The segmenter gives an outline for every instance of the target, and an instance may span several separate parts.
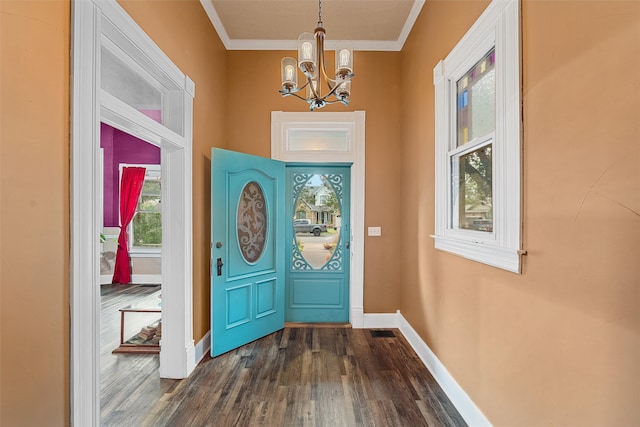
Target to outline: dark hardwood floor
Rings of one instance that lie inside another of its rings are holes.
[[[106,372],[111,380],[102,383],[102,425],[118,426],[362,426],[466,426],[464,421],[398,330],[383,331],[342,328],[287,328],[213,359],[207,355],[187,380],[159,380],[157,355],[118,355],[119,362],[110,363]]]

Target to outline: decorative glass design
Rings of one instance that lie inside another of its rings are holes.
[[[454,200],[457,200],[458,216],[458,228],[489,232],[493,231],[492,183],[492,145],[490,144],[476,150],[453,159],[455,164],[452,169],[457,176],[453,177],[453,182],[459,185],[453,187],[453,191],[458,193]]]
[[[343,255],[341,231],[341,213],[343,190],[343,174],[327,174],[293,173],[293,189],[294,212],[292,248],[292,270],[313,270],[336,271],[342,270]]]
[[[494,48],[477,63],[461,78],[457,82],[457,147],[462,146],[475,139],[486,135],[495,130],[495,50]]]
[[[241,253],[246,262],[250,263],[254,263],[258,261],[263,252],[266,240],[267,226],[267,215],[265,197],[261,187],[257,182],[253,181],[246,184],[241,193],[238,205],[237,216],[237,233],[238,241]]]

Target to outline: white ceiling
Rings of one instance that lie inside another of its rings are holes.
[[[318,19],[318,0],[199,0],[228,50],[296,50],[296,39],[301,32],[314,32]],[[353,40],[355,50],[400,51],[423,5],[426,0],[322,0],[322,18],[326,32],[326,47],[331,49],[336,40]]]

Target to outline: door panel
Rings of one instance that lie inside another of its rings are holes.
[[[330,322],[343,323],[349,321],[350,227],[350,166],[306,165],[308,166],[287,166],[287,198],[286,202],[287,234],[287,284],[285,292],[286,304],[285,320],[291,322]],[[319,226],[323,230],[319,235],[313,233]]]
[[[211,355],[216,356],[283,328],[284,324],[284,286],[285,282],[284,243],[284,217],[281,213],[284,204],[285,170],[284,162],[213,148],[212,153],[212,195],[211,322],[212,338]]]

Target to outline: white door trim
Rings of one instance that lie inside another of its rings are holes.
[[[100,125],[102,121],[160,147],[162,173],[168,184],[162,187],[163,209],[163,255],[162,259],[163,325],[162,350],[160,356],[160,377],[184,378],[196,367],[192,326],[192,134],[194,83],[175,66],[114,0],[73,1],[73,61],[71,160],[71,245],[70,302],[71,306],[70,361],[71,423],[76,426],[98,426],[100,417],[99,338],[100,294],[99,241],[102,213],[101,187]],[[162,72],[162,83],[179,88],[173,96],[182,97],[183,109],[181,117],[171,117],[182,122],[183,135],[179,135],[118,100],[100,91],[100,74],[101,47],[103,43],[111,43],[121,49],[129,60],[135,60],[142,70],[152,71],[145,77]]]
[[[273,159],[289,162],[324,163],[331,163],[348,162],[352,163],[351,172],[351,245],[350,252],[351,258],[350,281],[350,321],[353,328],[364,328],[363,291],[364,261],[364,246],[365,160],[365,111],[335,113],[305,112],[288,113],[274,110],[271,115],[271,155]],[[319,129],[346,130],[350,136],[345,146],[337,150],[308,150],[290,149],[287,143],[288,132],[292,129],[298,130]]]

